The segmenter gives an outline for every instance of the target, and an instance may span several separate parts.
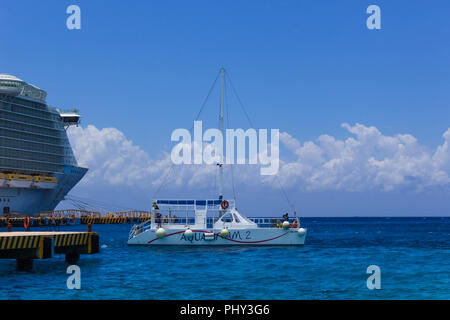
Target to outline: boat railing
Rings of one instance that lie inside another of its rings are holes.
[[[162,218],[154,220],[157,227],[162,227],[170,225],[178,225],[181,227],[187,227],[195,225],[195,218],[191,216],[190,217],[162,216],[160,217]],[[281,228],[284,220],[282,217],[248,217],[249,220],[256,223],[260,228]],[[151,221],[149,220],[133,226],[130,232],[130,238],[134,236],[151,228]],[[214,223],[220,218],[218,217],[207,217],[207,228],[213,228]],[[288,219],[290,223],[294,223],[297,217],[291,217]]]
[[[170,216],[166,216],[155,220],[156,225],[163,227],[166,226],[172,226],[188,227],[195,225],[195,218],[193,217],[184,217]],[[212,228],[213,224],[219,219],[218,216],[216,217],[208,217],[207,220],[207,228]]]
[[[202,210],[206,209],[208,211],[222,211],[221,204],[222,200],[212,199],[207,199],[205,200],[153,200],[154,210],[160,211],[184,212],[189,211]],[[235,200],[225,200],[223,201],[227,201],[229,205],[229,208],[235,208]]]
[[[280,217],[249,217],[247,218],[258,225],[258,227],[265,228],[274,228],[281,227],[282,224],[284,220],[284,218]],[[289,223],[294,223],[297,219],[297,217],[292,217],[288,218]]]
[[[129,233],[129,239],[130,239],[137,235],[150,229],[151,227],[151,221],[146,221],[139,224],[135,224],[131,229]]]

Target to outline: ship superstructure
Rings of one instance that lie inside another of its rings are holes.
[[[65,196],[80,180],[87,173],[87,168],[78,165],[69,142],[66,130],[70,125],[78,125],[80,117],[76,110],[65,112],[47,105],[46,100],[47,92],[12,75],[0,74],[0,209],[3,215],[24,214],[36,214],[40,212],[53,210]]]

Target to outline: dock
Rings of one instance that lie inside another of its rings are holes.
[[[47,226],[79,225],[90,224],[132,224],[145,222],[150,220],[151,212],[145,211],[135,211],[137,210],[114,212],[107,212],[103,213],[95,211],[90,211],[71,209],[66,210],[59,210],[39,213],[30,215],[30,226],[34,227]],[[9,216],[0,217],[0,227],[5,227],[9,224],[14,227],[23,227],[25,216],[17,216],[11,215]]]
[[[81,254],[94,254],[99,252],[99,235],[95,232],[0,232],[0,259],[17,259],[17,270],[29,270],[32,268],[34,259],[47,259],[51,258],[56,254],[65,254],[65,260],[71,264],[75,264],[78,260]]]

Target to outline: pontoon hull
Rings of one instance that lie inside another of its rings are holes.
[[[156,236],[156,229],[148,229],[144,232],[140,233],[128,240],[128,245],[150,245],[148,246],[163,245],[208,246],[233,245],[304,245],[306,234],[306,230],[301,235],[296,228],[285,229],[277,228],[258,228],[254,229],[238,229],[230,230],[229,237],[222,237],[219,230],[214,230],[214,239],[209,240],[204,236],[211,231],[203,230],[192,230],[193,234],[191,238],[185,236],[186,229],[170,229],[166,230],[165,236],[160,238]]]

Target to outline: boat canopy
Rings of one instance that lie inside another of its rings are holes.
[[[229,228],[234,229],[240,229],[249,228],[253,229],[258,227],[256,223],[250,220],[241,214],[235,209],[231,209],[219,218],[214,224],[214,228],[217,229]]]
[[[189,205],[206,206],[206,205],[210,206],[219,205],[223,201],[221,200],[172,200],[164,199],[166,200],[154,200],[154,203],[161,205]]]

